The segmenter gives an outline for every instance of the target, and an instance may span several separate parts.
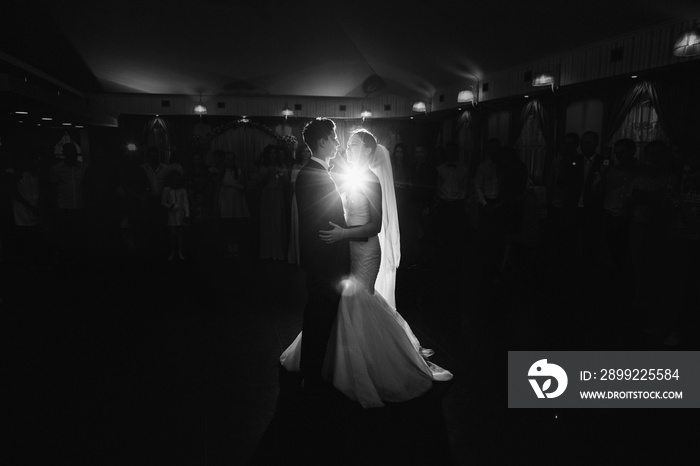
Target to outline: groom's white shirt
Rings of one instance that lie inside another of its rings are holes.
[[[329,165],[327,161],[313,156],[309,159],[312,160],[313,160],[322,165],[326,170],[327,172],[329,169]]]

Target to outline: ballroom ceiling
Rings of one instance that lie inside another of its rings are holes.
[[[7,56],[17,59],[82,92],[230,95],[247,94],[349,97],[366,97],[386,92],[406,96],[430,93],[440,87],[507,69],[513,66],[672,20],[699,10],[697,0],[571,0],[540,0],[529,2],[510,0],[470,1],[397,2],[317,0],[278,1],[168,0],[125,0],[117,1],[55,0],[47,2],[4,1],[0,18],[0,50]]]

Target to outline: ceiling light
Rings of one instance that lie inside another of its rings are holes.
[[[294,115],[294,111],[285,104],[284,108],[282,110],[282,115],[285,116],[285,119],[289,117]]]
[[[681,57],[688,57],[700,55],[700,28],[697,27],[682,34],[674,44],[672,51],[673,55]]]
[[[415,112],[427,112],[427,108],[425,103],[421,101],[418,101],[414,103],[412,109]]]
[[[52,118],[48,117],[42,117],[41,119],[45,121],[52,121]]]
[[[638,77],[638,75],[632,75],[631,78],[633,79],[637,79]]]
[[[470,102],[474,102],[475,100],[475,96],[473,91],[471,90],[463,90],[459,92],[457,101],[460,103]]]
[[[78,128],[84,128],[84,126],[82,125],[76,125],[73,127]]]
[[[15,114],[26,115],[29,113],[25,111],[15,111]]]
[[[131,143],[130,142],[127,146],[127,149],[130,151],[136,151],[137,148],[135,144]]]
[[[63,126],[71,126],[71,123],[62,123]]]
[[[361,112],[361,116],[363,119],[372,117],[372,113],[371,110],[367,109],[366,109]]]
[[[554,75],[548,72],[543,72],[536,75],[532,81],[532,86],[535,87],[554,86],[555,82]]]
[[[201,104],[197,104],[194,108],[194,111],[195,113],[200,115],[207,114],[207,108],[203,105],[200,103]]]

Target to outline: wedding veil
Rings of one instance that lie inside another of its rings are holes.
[[[382,223],[381,230],[378,236],[381,249],[381,261],[378,275],[375,284],[375,290],[382,295],[392,308],[396,309],[395,293],[396,271],[399,266],[401,254],[400,249],[400,235],[396,197],[394,189],[394,183],[389,151],[383,145],[377,144],[373,159],[370,164],[370,168],[380,181],[382,200]]]

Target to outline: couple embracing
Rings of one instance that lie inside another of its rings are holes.
[[[334,122],[326,118],[317,118],[305,126],[302,137],[312,153],[311,159],[297,176],[296,195],[299,213],[299,241],[301,265],[306,274],[308,299],[304,312],[302,331],[279,359],[287,370],[301,372],[303,390],[308,393],[320,393],[328,383],[366,408],[385,406],[383,402],[400,402],[418,397],[430,389],[433,381],[451,380],[452,374],[429,361],[432,350],[422,348],[409,326],[395,309],[394,294],[395,276],[400,257],[398,218],[389,152],[367,131],[362,129],[352,133],[347,144],[347,158],[353,168],[344,184],[342,197],[329,171],[329,161],[335,157],[339,144]]]

